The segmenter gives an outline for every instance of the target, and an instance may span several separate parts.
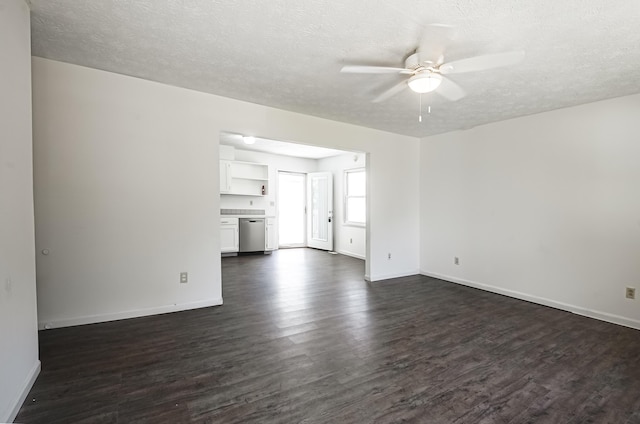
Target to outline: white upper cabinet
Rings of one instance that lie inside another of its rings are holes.
[[[268,194],[269,186],[269,173],[268,165],[256,163],[220,160],[220,194],[226,194],[256,196],[263,196]]]
[[[225,160],[220,160],[220,194],[228,194],[231,190],[231,161]]]

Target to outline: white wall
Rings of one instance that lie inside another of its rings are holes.
[[[36,293],[32,167],[30,26],[29,10],[24,0],[4,0],[0,6],[0,67],[2,76],[0,80],[0,333],[0,422],[12,422],[39,372],[36,306]]]
[[[220,208],[225,209],[264,209],[267,216],[277,216],[277,175],[278,171],[284,171],[304,173],[315,172],[317,169],[317,160],[304,158],[300,158],[239,149],[235,149],[235,160],[239,161],[265,164],[269,165],[269,190],[267,195],[263,197],[255,196],[221,195]]]
[[[499,292],[633,327],[640,328],[640,300],[625,300],[625,286],[640,288],[640,126],[640,94],[534,115],[424,139],[421,144],[421,266],[423,273]],[[460,266],[453,265],[453,256],[460,257]]]
[[[370,152],[370,184],[375,188],[370,197],[370,251],[367,275],[374,280],[419,272],[418,242],[418,139],[331,121],[41,58],[33,58],[34,103],[34,149],[37,250],[50,249],[49,256],[37,255],[40,324],[63,326],[219,303],[221,299],[219,236],[219,197],[218,140],[220,131],[255,134],[261,137],[343,149]],[[178,284],[179,271],[189,271],[189,284]],[[393,260],[387,260],[387,252],[394,252]]]
[[[366,155],[361,153],[350,153],[346,154],[322,159],[318,160],[318,170],[332,172],[334,183],[334,221],[334,250],[339,253],[363,259],[366,257],[366,228],[362,227],[345,224],[344,207],[344,171],[346,170],[366,167]]]

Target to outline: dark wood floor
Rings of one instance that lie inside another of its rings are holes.
[[[420,276],[367,284],[363,281],[364,265],[360,260],[313,250],[299,249],[276,252],[272,255],[223,258],[223,306],[151,317],[40,332],[42,372],[15,421],[23,423],[406,423],[640,423],[640,332],[517,300]]]

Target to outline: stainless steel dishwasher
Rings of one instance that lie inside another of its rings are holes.
[[[239,218],[239,252],[259,252],[265,250],[265,218]]]

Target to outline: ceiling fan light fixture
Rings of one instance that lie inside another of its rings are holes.
[[[420,93],[427,93],[433,91],[441,84],[442,78],[439,74],[431,72],[426,72],[424,73],[419,73],[411,77],[408,81],[408,85],[413,92]]]
[[[243,136],[243,142],[248,145],[251,145],[255,143],[255,137],[251,136]]]

